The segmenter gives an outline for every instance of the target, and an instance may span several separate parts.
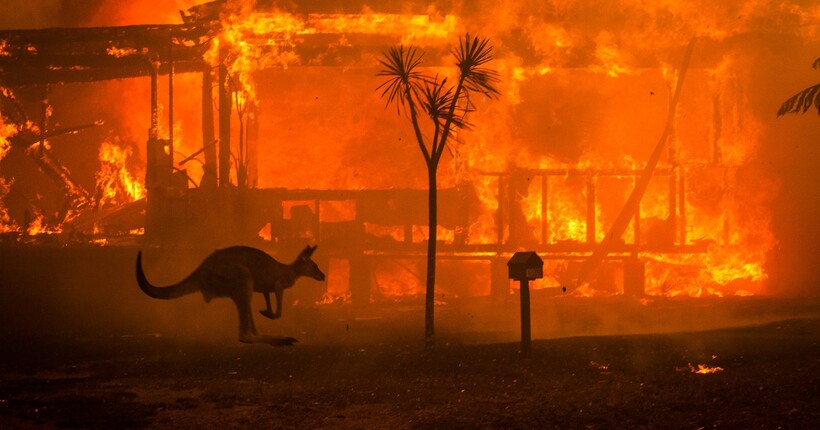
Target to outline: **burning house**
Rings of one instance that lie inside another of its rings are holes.
[[[543,294],[587,296],[740,296],[766,294],[767,260],[777,243],[771,209],[781,183],[760,162],[777,104],[761,111],[756,79],[770,60],[803,54],[820,40],[818,8],[797,1],[715,4],[616,2],[383,2],[377,3],[293,2],[284,5],[262,0],[189,4],[175,17],[134,10],[82,22],[85,26],[0,30],[0,84],[2,91],[0,222],[4,246],[93,244],[101,247],[213,248],[240,242],[285,255],[307,243],[318,243],[330,279],[325,291],[301,298],[301,302],[366,304],[419,298],[423,294],[426,193],[422,161],[406,118],[384,107],[377,91],[380,54],[392,45],[412,45],[424,48],[423,68],[445,77],[455,73],[447,53],[460,35],[481,33],[495,45],[492,67],[501,76],[501,96],[491,100],[475,100],[469,128],[451,138],[439,175],[439,249],[441,303],[462,298],[509,295],[514,289],[506,275],[506,262],[516,250],[533,250],[545,259],[544,277],[532,286]]]

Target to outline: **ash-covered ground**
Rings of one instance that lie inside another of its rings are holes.
[[[520,358],[517,343],[467,344],[444,338],[434,350],[424,351],[418,343],[306,344],[285,348],[233,343],[187,341],[164,336],[86,336],[58,340],[18,339],[4,342],[0,382],[0,423],[7,428],[287,428],[813,428],[820,417],[820,319],[799,319],[739,328],[672,334],[575,337],[534,341],[531,359]],[[712,374],[693,374],[700,364],[724,369]]]
[[[437,347],[424,351],[421,302],[385,303],[362,307],[347,305],[287,305],[280,321],[255,317],[260,333],[296,337],[301,341],[291,348],[239,344],[236,310],[224,299],[205,304],[199,294],[168,302],[150,299],[140,292],[133,278],[134,249],[0,249],[0,428],[682,428],[813,428],[820,419],[820,302],[817,298],[755,297],[682,299],[608,297],[600,298],[549,297],[534,291],[532,299],[533,352],[529,359],[519,355],[519,315],[516,295],[500,301],[489,297],[453,300],[436,307]],[[298,289],[321,288],[319,284],[299,281],[290,299],[298,297]],[[701,365],[722,370],[708,374],[692,373]],[[254,309],[262,309],[262,298],[255,297]]]

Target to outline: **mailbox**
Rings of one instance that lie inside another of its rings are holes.
[[[532,280],[543,278],[543,260],[534,252],[516,252],[508,262],[509,278],[520,282],[521,327],[521,352],[523,357],[529,357],[531,350],[531,330],[529,281]]]
[[[543,260],[534,252],[516,252],[507,263],[509,272],[509,278],[518,281],[539,279],[543,278]]]

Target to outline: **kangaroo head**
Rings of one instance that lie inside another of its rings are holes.
[[[319,281],[325,281],[325,274],[320,270],[318,266],[311,258],[318,245],[312,247],[308,245],[299,255],[297,258],[296,264],[299,275],[309,277]]]

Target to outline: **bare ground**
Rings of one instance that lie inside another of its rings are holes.
[[[288,348],[176,339],[165,335],[31,338],[6,335],[0,368],[0,428],[558,428],[813,428],[820,420],[820,319],[806,318],[737,328],[673,334],[590,336],[534,341],[531,359],[521,358],[518,343],[465,344],[441,338],[435,350],[425,352],[418,343],[394,342],[303,344]],[[691,373],[699,363],[723,369],[713,374]]]

